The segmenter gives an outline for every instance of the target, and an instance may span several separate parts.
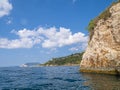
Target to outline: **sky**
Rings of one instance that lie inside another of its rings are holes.
[[[97,16],[111,4],[114,0],[0,0],[0,67],[12,66],[16,66],[20,65],[24,63],[33,62],[45,63],[47,61],[53,59],[51,58],[66,56],[75,53],[81,52],[85,50],[86,48],[89,37],[88,38],[89,34],[86,28],[89,23],[89,21]]]

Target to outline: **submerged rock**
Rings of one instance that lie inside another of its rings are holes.
[[[120,76],[120,3],[118,3],[109,8],[109,12],[111,13],[111,16],[106,19],[107,20],[101,19],[96,23],[96,24],[92,38],[89,41],[88,46],[83,56],[80,66],[80,71],[85,72],[93,72],[100,73],[115,74],[119,74]]]

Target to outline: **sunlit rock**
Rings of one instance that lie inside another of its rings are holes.
[[[111,14],[111,16],[105,20],[104,19],[100,19],[97,23],[94,29],[94,33],[91,39],[92,40],[89,40],[88,46],[83,56],[80,66],[80,71],[85,72],[94,72],[99,73],[116,74],[120,74],[120,3],[118,3],[114,5],[109,9],[109,11]]]

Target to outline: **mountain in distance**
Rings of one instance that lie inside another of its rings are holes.
[[[19,66],[21,67],[35,67],[48,66],[73,66],[80,65],[81,59],[82,61],[82,56],[84,52],[80,52],[82,53],[77,53],[62,57],[53,58],[45,63],[43,64],[41,64],[36,62],[26,63]]]

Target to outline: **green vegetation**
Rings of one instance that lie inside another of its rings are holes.
[[[90,40],[91,40],[94,33],[94,28],[96,25],[96,23],[94,19],[90,21],[88,26],[87,29],[90,33],[89,34]]]
[[[120,2],[120,0],[115,0],[110,6],[97,17],[91,20],[88,25],[87,28],[87,29],[90,33],[90,40],[91,40],[94,33],[94,28],[96,27],[97,23],[100,19],[106,20],[111,16],[111,12],[110,14],[109,10],[111,7],[119,2]]]
[[[104,11],[99,15],[99,16],[95,18],[90,21],[88,27],[87,28],[90,33],[93,29],[94,30],[95,27],[97,23],[100,19],[104,19],[105,20],[111,16],[111,12],[110,14],[109,9],[111,7],[109,7]]]
[[[45,66],[49,66],[53,65],[54,66],[67,65],[79,65],[81,60],[82,60],[83,51],[82,53],[78,53],[67,56],[64,57],[54,58],[53,59],[49,61],[44,64]]]

